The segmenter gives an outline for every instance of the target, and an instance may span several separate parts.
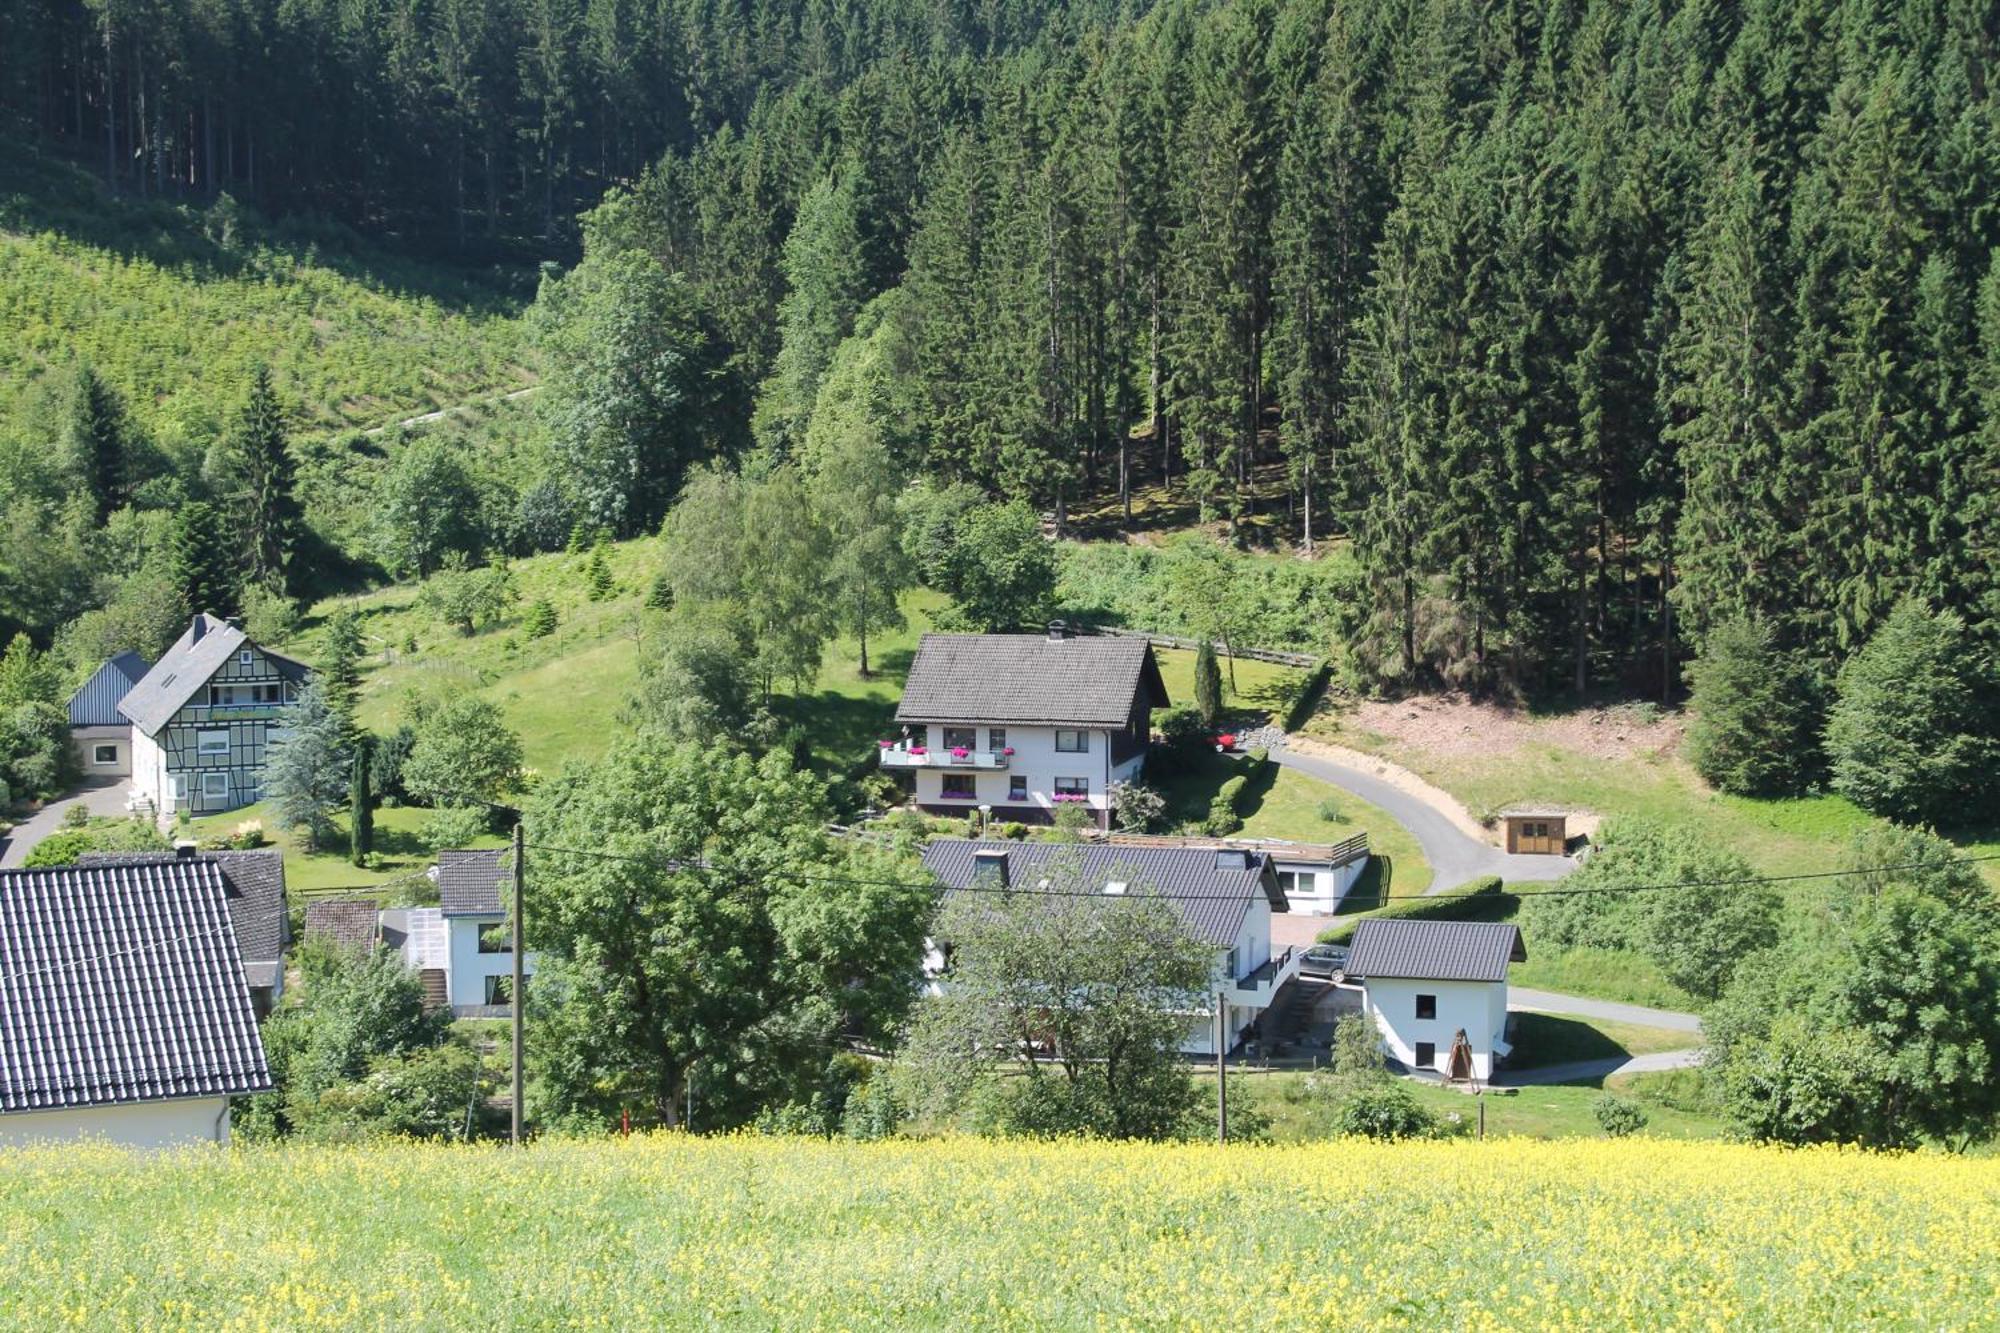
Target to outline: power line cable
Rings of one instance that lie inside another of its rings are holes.
[[[1537,897],[1613,895],[1809,881],[2000,861],[1998,853],[1768,876],[1749,876],[1590,888],[1524,888],[1503,890],[1507,897]],[[805,882],[843,883],[864,886],[922,889],[934,892],[980,892],[1005,894],[1031,891],[1050,896],[1105,898],[1101,891],[1034,889],[979,883],[957,886],[942,883],[843,875],[824,872],[802,872],[785,877]],[[757,883],[760,878],[704,859],[668,858],[563,847],[551,844],[529,843],[527,849],[592,859],[642,864],[664,870],[706,870],[732,874],[745,886]],[[1174,894],[1176,901],[1253,901],[1262,895],[1234,894]],[[1450,894],[1388,894],[1373,899],[1378,902],[1435,900],[1448,901]]]

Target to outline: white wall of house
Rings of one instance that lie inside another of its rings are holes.
[[[1473,1077],[1482,1082],[1490,1079],[1495,1055],[1504,1056],[1511,1050],[1506,1041],[1507,983],[1383,978],[1365,982],[1364,1008],[1375,1022],[1388,1054],[1408,1067],[1444,1073],[1456,1033],[1463,1028],[1473,1053]],[[1419,996],[1435,997],[1435,1018],[1417,1018]],[[1429,1064],[1420,1064],[1416,1047],[1427,1042],[1434,1048]]]
[[[88,1141],[92,1140],[143,1149],[161,1149],[200,1143],[227,1143],[229,1136],[229,1103],[227,1097],[195,1097],[169,1100],[0,1114],[0,1146]]]
[[[133,729],[129,725],[80,727],[71,729],[71,741],[83,775],[87,778],[121,778],[133,773]]]
[[[157,812],[163,824],[169,822],[176,807],[167,768],[165,753],[155,738],[146,735],[136,726],[130,728],[131,762],[134,802],[150,804]]]
[[[1340,904],[1366,867],[1368,859],[1365,855],[1342,866],[1330,867],[1324,863],[1277,859],[1276,864],[1280,885],[1284,889],[1290,910],[1296,913],[1331,914],[1338,911]]]
[[[998,729],[974,726],[977,753],[996,753],[991,744],[994,730],[1004,731],[1004,744],[1015,749],[1003,770],[951,771],[953,779],[970,779],[975,793],[974,799],[947,798],[944,793],[947,770],[929,766],[915,770],[916,799],[921,804],[975,809],[983,803],[997,808],[1031,806],[1052,811],[1059,778],[1081,779],[1087,786],[1089,807],[1096,811],[1107,807],[1106,792],[1112,782],[1135,779],[1143,766],[1143,752],[1113,766],[1111,733],[1102,729],[1082,729],[1088,749],[1082,753],[1056,750],[1058,728],[1017,726]],[[952,753],[944,735],[961,728],[933,724],[912,730],[912,737],[921,735],[933,762]],[[1022,795],[1015,795],[1015,778],[1022,779]]]
[[[453,916],[444,919],[448,934],[447,977],[448,1002],[455,1011],[483,1008],[489,1004],[487,982],[489,977],[511,977],[513,962],[512,951],[480,952],[478,945],[482,932],[505,923],[504,914],[474,916]],[[524,970],[530,976],[535,971],[532,952],[525,961]]]

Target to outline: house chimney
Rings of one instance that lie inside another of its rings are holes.
[[[173,850],[177,859],[188,860],[196,857],[199,850],[198,843],[191,839],[182,839],[174,841]]]
[[[1059,619],[1048,622],[1047,627],[1047,637],[1049,641],[1062,641],[1068,637],[1068,628],[1065,622]]]
[[[981,848],[976,851],[973,881],[977,883],[989,877],[1003,888],[1009,886],[1009,855],[1006,850],[998,848]]]

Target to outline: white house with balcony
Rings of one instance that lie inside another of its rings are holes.
[[[282,731],[289,711],[312,672],[308,665],[255,644],[233,622],[202,612],[169,650],[118,702],[117,713],[130,724],[128,761],[133,783],[132,805],[153,812],[164,827],[179,811],[197,815],[225,812],[261,799],[267,747]]]
[[[511,883],[511,866],[503,849],[442,850],[430,874],[438,888],[439,906],[384,910],[379,917],[379,936],[424,983],[428,1004],[448,1009],[458,1018],[501,1018],[511,1015],[513,951],[504,894]],[[524,976],[533,976],[536,955],[530,950],[523,962]]]
[[[897,714],[902,737],[881,742],[880,764],[887,771],[913,774],[917,806],[930,813],[962,813],[986,807],[995,819],[1047,823],[1062,804],[1081,805],[1108,828],[1112,785],[1137,779],[1145,766],[1152,710],[1169,702],[1150,643],[1140,638],[1074,636],[1056,621],[1044,635],[925,634],[921,639]]]
[[[1215,949],[1215,964],[1200,1011],[1190,1013],[1184,1054],[1214,1055],[1214,997],[1222,996],[1227,1045],[1232,1049],[1263,1028],[1265,1017],[1298,973],[1302,950],[1272,950],[1272,916],[1288,909],[1268,855],[1237,847],[1142,847],[1090,844],[947,839],[931,842],[922,851],[925,868],[951,892],[985,892],[1001,888],[1032,893],[1050,888],[1048,868],[1052,858],[1073,858],[1077,874],[1062,881],[1070,893],[1079,882],[1103,893],[1106,910],[1117,910],[1118,903],[1149,892],[1159,895],[1178,912],[1192,934]],[[926,965],[930,985],[941,984],[946,942],[934,941]]]
[[[1350,984],[1358,981],[1363,991],[1363,1010],[1379,1028],[1385,1053],[1407,1069],[1456,1081],[1489,1082],[1496,1063],[1512,1051],[1507,1038],[1507,983],[1509,963],[1527,961],[1519,929],[1504,923],[1366,919],[1355,930],[1345,970]]]

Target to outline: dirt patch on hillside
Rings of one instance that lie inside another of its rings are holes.
[[[1540,714],[1452,694],[1414,696],[1394,701],[1353,700],[1338,709],[1341,728],[1372,734],[1424,754],[1492,756],[1528,744],[1547,745],[1586,756],[1613,761],[1671,755],[1679,749],[1685,729],[1684,719],[1678,714],[1660,714],[1643,705],[1583,708],[1564,713]]]

